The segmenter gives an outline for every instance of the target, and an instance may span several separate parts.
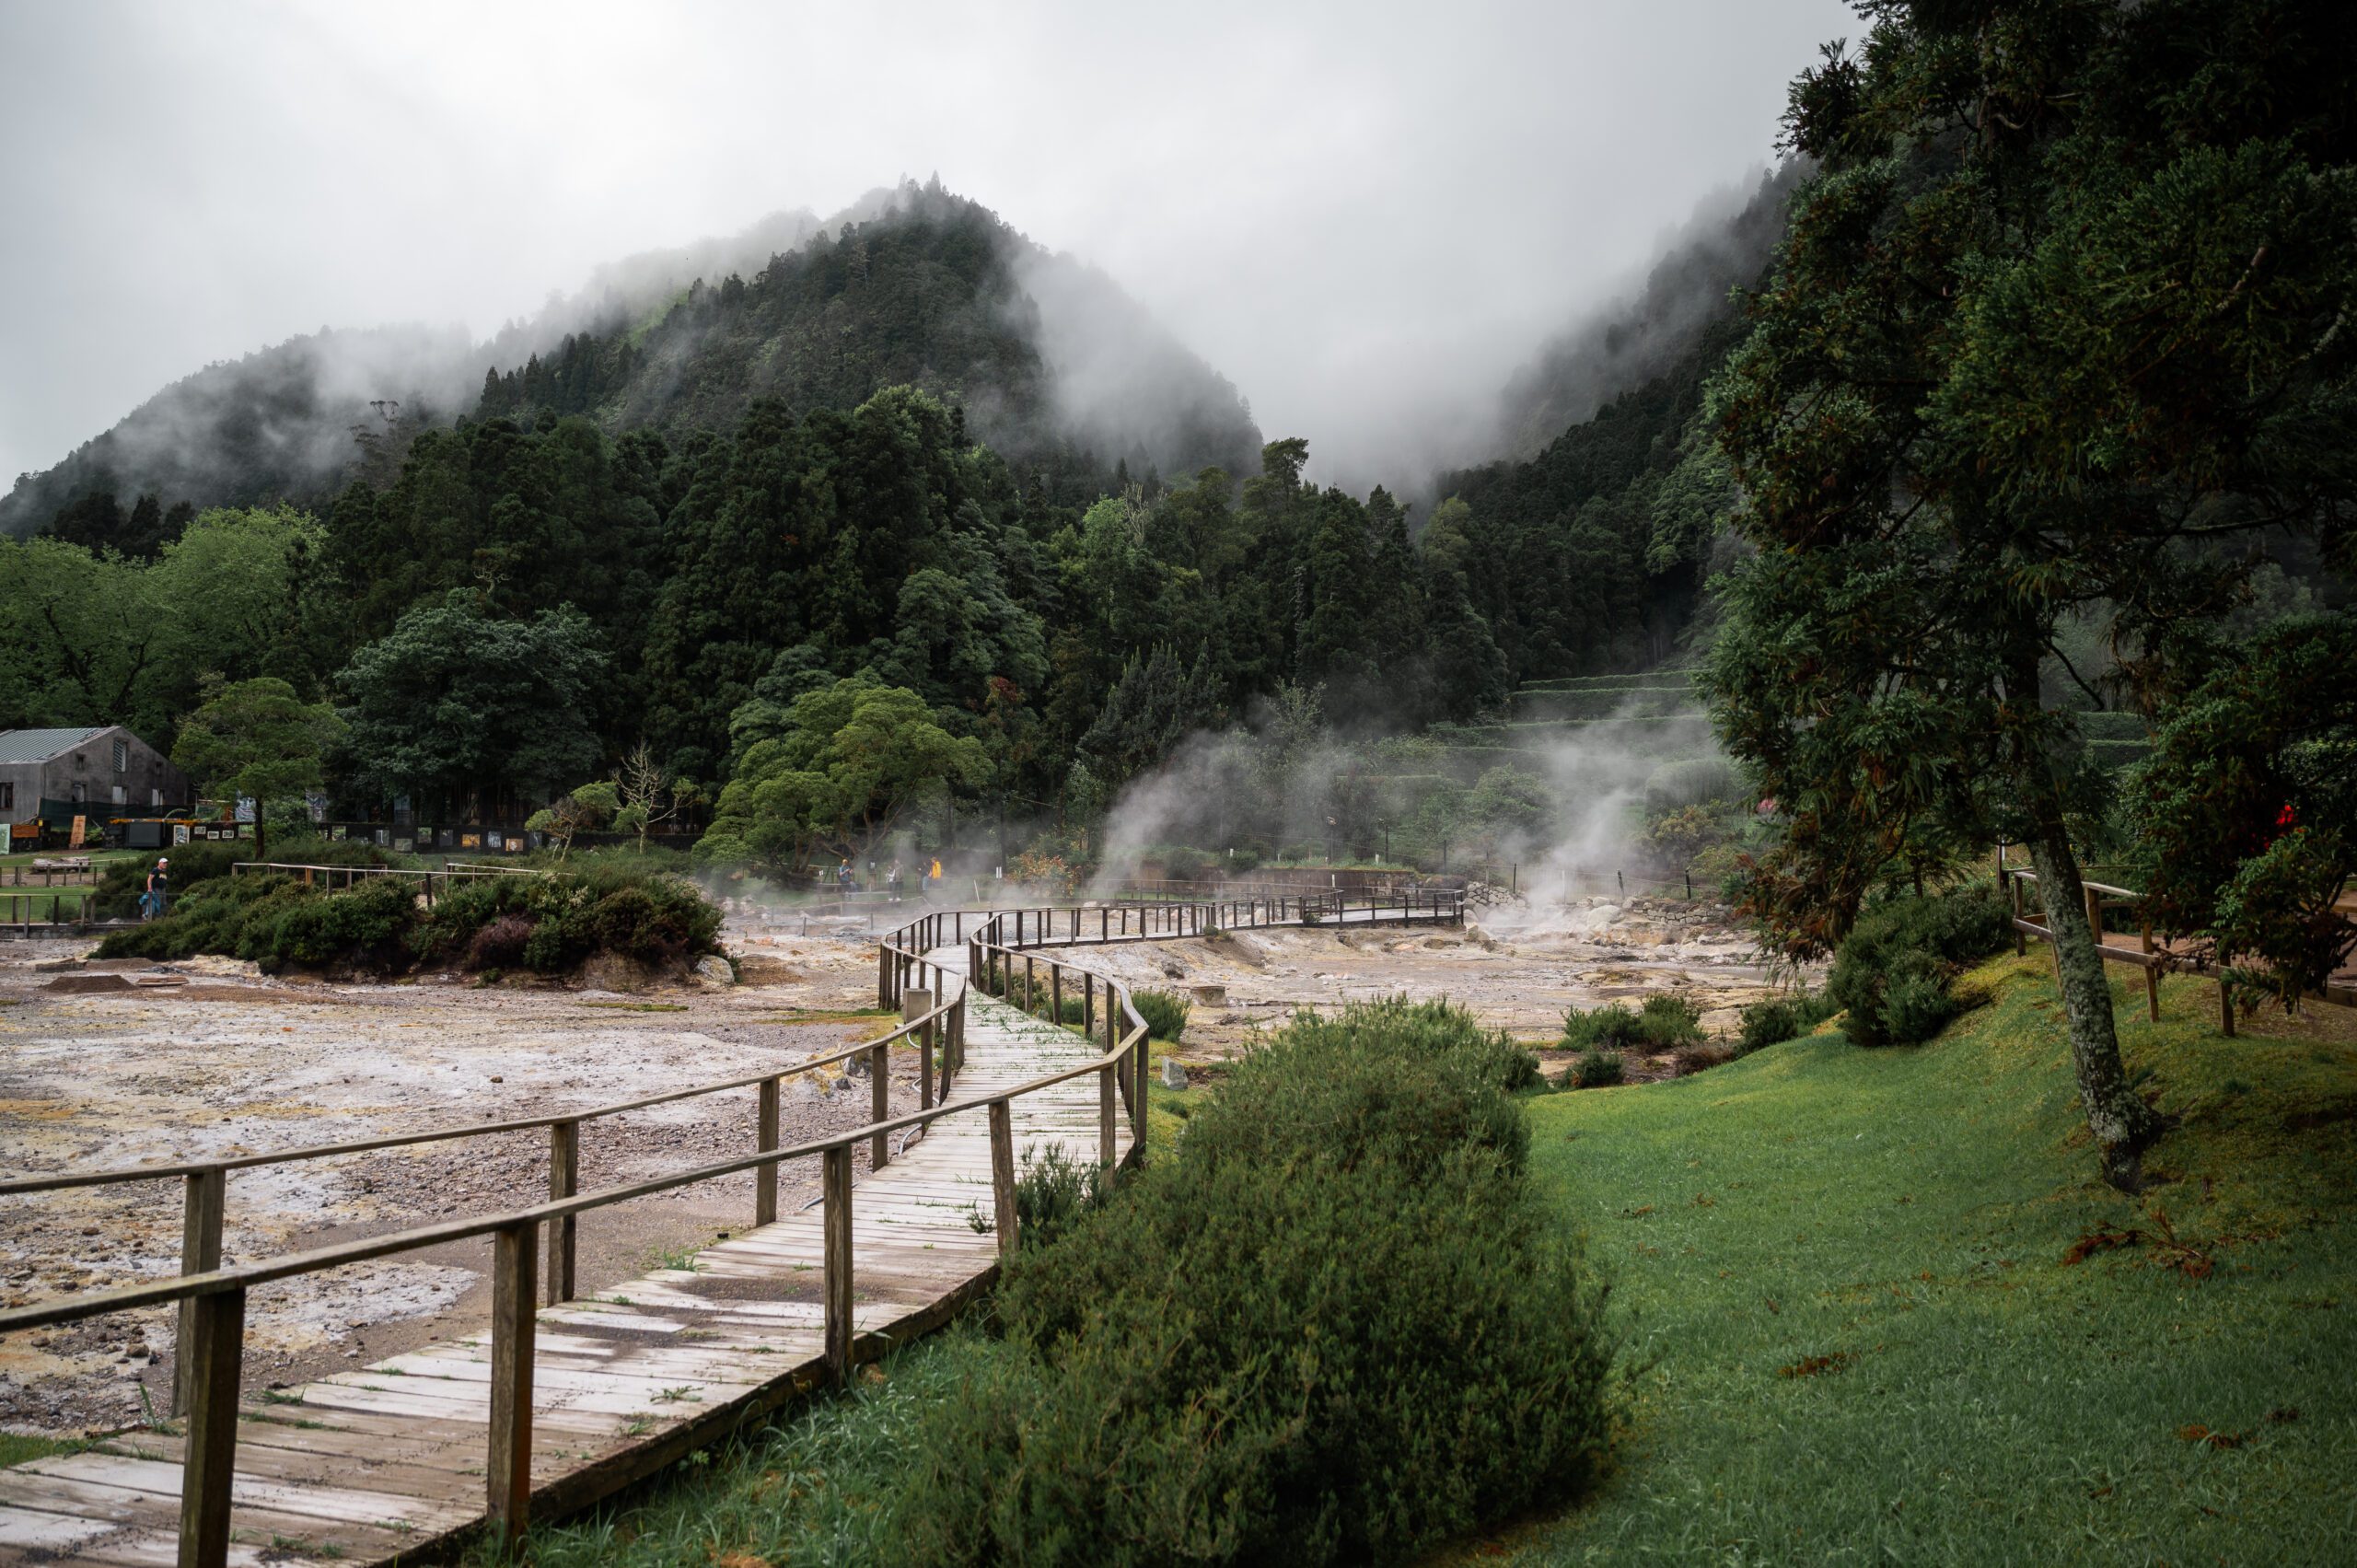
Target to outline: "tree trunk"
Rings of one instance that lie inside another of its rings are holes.
[[[2052,935],[2073,1069],[2091,1132],[2097,1145],[2105,1180],[2123,1191],[2136,1192],[2141,1185],[2141,1156],[2167,1125],[2129,1086],[2119,1050],[2112,1003],[2096,932],[2089,923],[2080,870],[2069,840],[2059,794],[2044,757],[2032,751],[2026,741],[2016,741],[2016,771],[2033,828],[2026,842]]]

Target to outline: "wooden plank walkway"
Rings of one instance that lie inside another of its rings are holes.
[[[549,1519],[598,1500],[824,1382],[822,1212],[815,1206],[697,1253],[691,1270],[659,1270],[589,1298],[540,1310],[534,1346],[532,1477],[534,1516]],[[482,1520],[492,1370],[488,1330],[287,1390],[241,1409],[237,1428],[230,1562],[257,1564],[308,1558],[375,1564],[427,1548]],[[993,1207],[988,1118],[980,1108],[933,1122],[921,1138],[853,1189],[854,1327],[862,1360],[939,1325],[995,1278],[997,1240],[971,1224]],[[141,1432],[0,1471],[0,1563],[168,1564],[177,1562],[183,1447],[176,1436]],[[965,1056],[951,1099],[979,1100],[1090,1059],[1097,1047],[973,989],[968,995]],[[1060,1144],[1085,1158],[1097,1150],[1100,1086],[1092,1073],[1011,1102],[1017,1152]],[[928,955],[962,981],[968,949],[961,944]],[[1129,1119],[1117,1117],[1118,1149],[1130,1153]]]

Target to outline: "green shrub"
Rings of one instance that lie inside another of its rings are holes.
[[[1700,1009],[1688,998],[1671,993],[1658,993],[1645,998],[1638,1020],[1638,1032],[1647,1044],[1661,1050],[1698,1043],[1701,1039]]]
[[[204,879],[163,919],[109,935],[100,955],[170,958],[210,952],[252,959],[270,969],[339,964],[393,972],[423,963],[451,963],[476,970],[523,968],[544,973],[564,972],[602,950],[660,967],[715,950],[720,913],[685,882],[640,870],[602,866],[549,877],[501,877],[447,885],[429,910],[419,905],[415,880],[373,877],[344,892],[304,886],[290,873],[252,872]]]
[[[1045,1247],[1059,1237],[1080,1217],[1103,1206],[1112,1191],[1104,1167],[1095,1160],[1069,1157],[1061,1144],[1051,1144],[1039,1151],[1026,1150],[1016,1191],[1018,1239],[1023,1248]]]
[[[1562,1049],[1577,1051],[1621,1050],[1636,1044],[1644,1039],[1639,1013],[1616,1001],[1593,1010],[1569,1009],[1564,1016]]]
[[[1601,1050],[1591,1044],[1572,1063],[1565,1073],[1565,1086],[1576,1089],[1616,1086],[1624,1081],[1624,1060],[1620,1051]]]
[[[1739,1055],[1805,1035],[1837,1010],[1823,993],[1799,990],[1747,1005],[1743,1010],[1736,1043]]]
[[[1206,852],[1188,847],[1172,847],[1163,851],[1159,856],[1165,879],[1182,882],[1200,881],[1213,868],[1214,858]]]
[[[1227,1089],[1196,1109],[1175,1154],[1128,1178],[1052,1246],[1023,1249],[1008,1265],[995,1303],[1000,1338],[957,1390],[929,1407],[910,1442],[909,1482],[888,1523],[879,1558],[911,1563],[1327,1562],[1399,1560],[1489,1522],[1562,1500],[1586,1483],[1607,1442],[1609,1347],[1600,1329],[1601,1300],[1525,1179],[1520,1109],[1495,1084],[1492,1038],[1460,1010],[1393,1002],[1351,1008],[1333,1019],[1305,1014],[1238,1063]]]
[[[1131,1000],[1138,1015],[1145,1021],[1151,1039],[1175,1042],[1180,1040],[1190,1011],[1190,1003],[1183,997],[1160,990],[1132,991]]]
[[[1826,994],[1834,1005],[1847,1012],[1846,1033],[1859,1045],[1921,1043],[1937,1032],[1956,1012],[1949,983],[1962,969],[1994,953],[2003,945],[2010,929],[2009,911],[1991,887],[1980,885],[1933,896],[1894,898],[1867,911],[1840,946],[1827,981]]]

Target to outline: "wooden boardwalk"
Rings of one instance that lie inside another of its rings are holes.
[[[591,1297],[541,1309],[533,1339],[531,1484],[535,1516],[554,1517],[608,1494],[824,1383],[822,1283],[827,1238],[817,1205],[697,1253],[692,1270],[659,1270]],[[493,1362],[489,1333],[439,1344],[266,1397],[237,1416],[229,1562],[255,1564],[314,1559],[373,1564],[431,1547],[483,1521]],[[851,1202],[854,1352],[865,1360],[942,1323],[995,1277],[998,1238],[976,1230],[973,1216],[993,1214],[992,1140],[980,1109],[937,1120],[887,1166],[857,1184]],[[178,1562],[183,1448],[179,1437],[145,1431],[0,1471],[0,1563],[169,1564]],[[975,1102],[1093,1059],[1100,1048],[974,990],[968,992],[964,1055],[951,1098]],[[1091,1073],[1011,1101],[1017,1151],[1059,1144],[1085,1158],[1096,1154],[1100,1134],[1100,1082]],[[944,970],[962,978],[969,950],[961,943],[926,955]],[[1117,1118],[1117,1147],[1126,1158],[1132,1139],[1127,1117]]]

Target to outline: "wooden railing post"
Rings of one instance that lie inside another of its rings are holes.
[[[779,1148],[781,1077],[765,1078],[758,1086],[757,1151],[764,1152]],[[777,1217],[778,1163],[772,1160],[756,1167],[755,1225],[772,1225]]]
[[[486,1461],[486,1519],[493,1542],[504,1554],[515,1551],[528,1525],[531,1479],[533,1381],[538,1223],[527,1221],[503,1227],[494,1234],[489,1435]]]
[[[891,953],[888,947],[879,946],[877,956],[877,1004],[879,1008],[891,1006],[893,999],[890,993],[890,977],[892,972]]]
[[[1085,1039],[1093,1038],[1096,1014],[1096,991],[1093,972],[1083,970],[1083,1009],[1082,1030]]]
[[[915,1036],[919,1058],[919,1089],[920,1109],[930,1109],[934,1103],[934,1083],[935,1042],[937,1025],[935,1021],[929,1021],[921,1026]],[[937,990],[930,994],[941,994]]]
[[[183,1275],[209,1272],[219,1267],[226,1202],[226,1169],[213,1168],[184,1177],[183,1241],[180,1272]],[[196,1333],[197,1298],[188,1298],[179,1304],[179,1355],[169,1412],[177,1415],[189,1409],[193,1391],[190,1383],[194,1368],[188,1348]]]
[[[1109,927],[1109,911],[1100,905],[1100,942],[1107,940]]]
[[[1051,963],[1050,968],[1051,1019],[1060,1026],[1062,1022],[1062,963]]]
[[[1140,1163],[1144,1164],[1148,1123],[1149,1071],[1151,1034],[1141,1037],[1129,1066],[1132,1090],[1128,1098],[1134,1147]]]
[[[1099,1074],[1100,1086],[1099,1105],[1100,1162],[1109,1168],[1117,1160],[1116,1077],[1120,1064],[1117,1062],[1107,1064]]]
[[[1028,1014],[1035,1013],[1037,997],[1035,961],[1028,953],[1024,959],[1024,972],[1022,1000],[1022,1008]]]
[[[993,1196],[993,1221],[1001,1258],[1012,1257],[1018,1246],[1018,1219],[1010,1104],[1004,1098],[990,1102],[988,1112]]]
[[[2010,893],[2012,914],[2016,924],[2014,932],[2017,957],[2026,956],[2026,934],[2021,931],[2018,923],[2023,919],[2024,904],[2021,880],[2017,877],[2009,876],[2006,880]]]
[[[552,1305],[575,1299],[577,1216],[568,1214],[551,1222],[548,1234],[548,1298]],[[578,1189],[578,1121],[566,1120],[551,1125],[550,1199],[562,1200],[576,1195]]]
[[[829,1147],[822,1152],[824,1353],[830,1375],[839,1386],[847,1385],[852,1368],[853,1328],[853,1253],[851,1148],[846,1144]]]
[[[2161,1021],[2159,984],[2159,970],[2153,961],[2154,947],[2150,918],[2139,909],[2141,947],[2145,957],[2144,976],[2148,996],[2148,1012],[2151,1022]]]
[[[880,1044],[870,1051],[871,1103],[871,1121],[881,1122],[889,1117],[888,1046]],[[889,1134],[879,1131],[871,1138],[871,1169],[881,1171],[889,1161]]]
[[[240,1287],[189,1298],[183,1317],[183,1335],[177,1347],[185,1400],[185,1439],[178,1559],[180,1568],[224,1568],[229,1543],[246,1294]]]

